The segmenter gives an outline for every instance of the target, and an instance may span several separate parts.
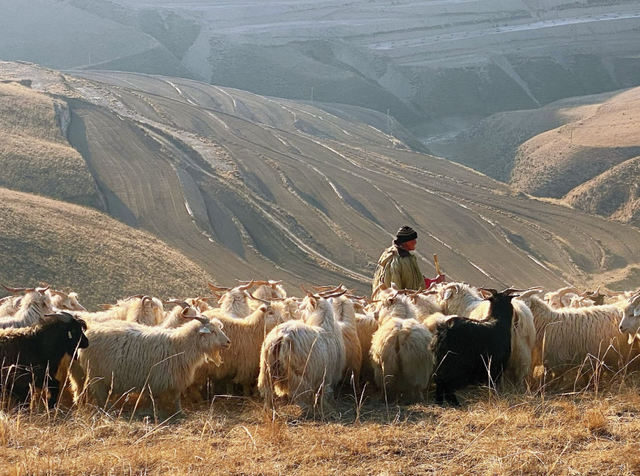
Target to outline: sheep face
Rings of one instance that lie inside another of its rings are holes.
[[[637,293],[630,298],[619,326],[620,332],[635,335],[639,333],[640,329],[640,294]]]
[[[203,323],[199,330],[199,344],[206,354],[206,361],[212,362],[216,365],[220,365],[222,361],[220,354],[221,350],[228,349],[231,345],[231,341],[223,331],[223,325],[221,321],[215,318],[211,318],[208,323]]]

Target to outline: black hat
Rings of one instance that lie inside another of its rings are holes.
[[[417,239],[417,233],[411,227],[407,226],[402,226],[397,232],[395,238],[395,242],[399,244],[407,242],[412,240]]]

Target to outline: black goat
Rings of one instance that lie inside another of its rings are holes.
[[[50,395],[48,402],[49,409],[56,404],[60,388],[60,384],[55,377],[61,362],[65,355],[73,356],[78,348],[86,348],[89,343],[84,331],[87,323],[65,312],[57,314],[49,314],[41,322],[30,327],[18,328],[9,328],[0,330],[0,385],[5,395],[9,393],[18,398],[21,402],[25,402],[29,395],[31,385],[44,390],[48,390]]]
[[[502,372],[511,354],[511,329],[514,311],[511,301],[520,292],[508,289],[500,293],[494,290],[485,290],[492,294],[488,299],[491,307],[487,319],[480,321],[458,316],[454,316],[443,322],[438,323],[430,347],[435,357],[435,368],[434,379],[436,386],[436,403],[447,402],[456,406],[460,405],[454,392],[469,385],[487,382],[490,375],[491,381],[495,382]]]

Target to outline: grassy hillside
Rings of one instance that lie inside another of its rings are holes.
[[[31,193],[35,193],[70,202],[98,207],[100,203],[94,181],[81,155],[68,144],[64,132],[68,124],[70,113],[65,102],[51,97],[15,82],[0,84],[0,166],[2,170],[0,177],[0,186]]]
[[[177,251],[148,233],[130,228],[107,216],[91,209],[32,195],[0,188],[0,254],[2,261],[0,272],[0,283],[10,286],[34,286],[46,281],[55,289],[77,291],[80,300],[87,308],[96,309],[100,303],[112,303],[121,298],[136,294],[148,294],[162,298],[182,298],[205,293],[211,277],[198,266]]]

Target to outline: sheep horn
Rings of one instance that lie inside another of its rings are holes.
[[[252,299],[263,303],[266,304],[270,305],[271,303],[270,301],[255,297],[253,294],[247,291],[245,291],[245,295],[246,295]]]
[[[6,289],[8,291],[14,294],[17,294],[23,292],[28,292],[29,288],[15,288],[9,287],[3,284],[2,283],[2,287]]]
[[[254,284],[254,280],[251,280],[251,281],[245,284],[238,286],[238,289],[242,291],[245,291],[251,288]]]
[[[211,283],[207,283],[208,286],[212,291],[217,292],[226,292],[230,290],[232,288],[227,287],[223,287],[217,286]]]
[[[170,300],[162,301],[165,304],[175,304],[179,305],[184,308],[182,309],[189,307],[189,304],[186,302],[181,300],[175,299],[168,299]]]

